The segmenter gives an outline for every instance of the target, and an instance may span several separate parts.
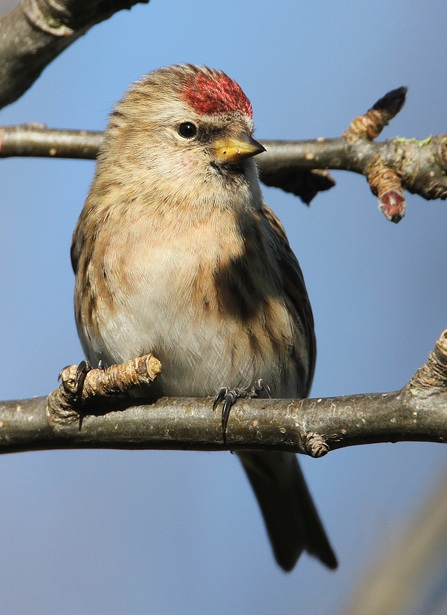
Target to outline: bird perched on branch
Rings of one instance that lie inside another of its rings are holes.
[[[90,192],[74,232],[71,257],[75,273],[75,315],[82,346],[90,363],[120,363],[151,351],[162,362],[162,372],[150,390],[153,396],[216,396],[216,403],[223,403],[223,425],[236,398],[270,390],[273,397],[303,397],[308,394],[313,376],[316,352],[313,317],[302,273],[279,220],[263,201],[254,156],[265,150],[253,137],[252,106],[239,85],[221,71],[187,64],[158,69],[135,83],[111,114]],[[274,452],[240,452],[240,458],[258,500],[278,565],[289,572],[304,549],[332,569],[338,565],[294,454]]]

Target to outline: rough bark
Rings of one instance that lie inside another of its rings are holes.
[[[242,400],[232,408],[224,442],[219,413],[212,411],[212,398],[163,398],[151,403],[139,403],[116,395],[154,379],[160,367],[155,358],[146,356],[121,366],[113,366],[106,370],[96,369],[88,373],[83,386],[79,387],[79,367],[71,366],[62,371],[62,385],[46,397],[0,403],[0,451],[4,453],[33,450],[75,448],[160,449],[197,450],[282,450],[320,457],[332,450],[353,445],[382,442],[415,441],[447,442],[447,329],[441,336],[426,363],[400,391],[319,399],[258,399]]]
[[[21,0],[17,7],[7,14],[0,16],[0,109],[20,98],[36,80],[47,65],[53,61],[58,55],[93,26],[107,19],[121,9],[130,9],[134,4],[150,2],[148,0]]]

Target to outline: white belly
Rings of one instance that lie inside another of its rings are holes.
[[[162,363],[162,373],[158,381],[162,394],[170,396],[197,396],[214,395],[222,386],[237,387],[250,387],[261,377],[272,387],[273,396],[295,396],[297,389],[296,373],[290,357],[294,337],[293,322],[281,300],[275,299],[275,325],[267,335],[262,323],[263,315],[258,312],[255,319],[244,321],[229,313],[221,313],[222,305],[216,295],[212,269],[205,267],[202,254],[183,250],[177,246],[173,249],[153,252],[152,257],[143,264],[128,258],[128,262],[133,262],[132,285],[125,288],[119,284],[119,278],[113,270],[108,271],[107,278],[114,301],[113,309],[98,308],[99,318],[94,332],[80,329],[80,335],[87,357],[94,366],[101,359],[108,365],[125,361],[151,351]],[[226,296],[221,298],[226,305],[238,300],[238,296],[230,297],[228,290]],[[277,339],[272,346],[272,329],[277,332]]]

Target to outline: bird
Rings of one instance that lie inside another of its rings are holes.
[[[162,371],[149,390],[149,396],[215,397],[215,405],[222,403],[224,428],[236,399],[250,395],[292,398],[309,395],[316,359],[314,321],[303,275],[280,221],[263,200],[255,157],[266,149],[254,138],[252,105],[239,84],[222,71],[188,63],[155,69],[132,85],[112,111],[98,157],[91,187],[73,234],[71,256],[75,277],[74,307],[78,334],[89,364],[117,364],[150,352],[162,362]],[[285,572],[293,569],[303,550],[333,570],[338,563],[294,453],[244,451],[237,453],[257,498],[277,563]]]

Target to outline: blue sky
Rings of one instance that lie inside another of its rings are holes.
[[[446,466],[447,451],[442,445],[409,443],[363,446],[335,452],[320,460],[302,459],[304,470],[340,561],[340,569],[333,574],[305,556],[289,576],[275,565],[254,498],[237,460],[231,454],[138,451],[51,451],[4,456],[0,461],[0,592],[4,615],[115,614],[231,613],[267,615],[280,612],[328,615],[339,611],[355,588],[363,566],[401,530],[432,489]],[[394,1],[288,2],[151,0],[96,27],[58,58],[20,101],[2,111],[1,123],[45,122],[49,127],[103,129],[109,112],[131,82],[158,66],[186,61],[221,68],[238,81],[253,103],[257,139],[298,139],[336,136],[387,91],[406,84],[409,88],[407,105],[380,137],[425,137],[446,131],[446,3]],[[303,269],[314,311],[318,341],[318,360],[312,395],[321,396],[400,389],[425,359],[446,324],[446,205],[407,194],[408,214],[397,227],[383,218],[363,176],[336,172],[337,187],[317,197],[309,209],[292,196],[264,187],[265,199],[282,220]],[[18,159],[0,161],[2,207],[0,211],[0,343],[0,400],[47,394],[55,385],[60,368],[82,359],[72,309],[73,276],[69,260],[71,235],[93,175],[93,161]]]

